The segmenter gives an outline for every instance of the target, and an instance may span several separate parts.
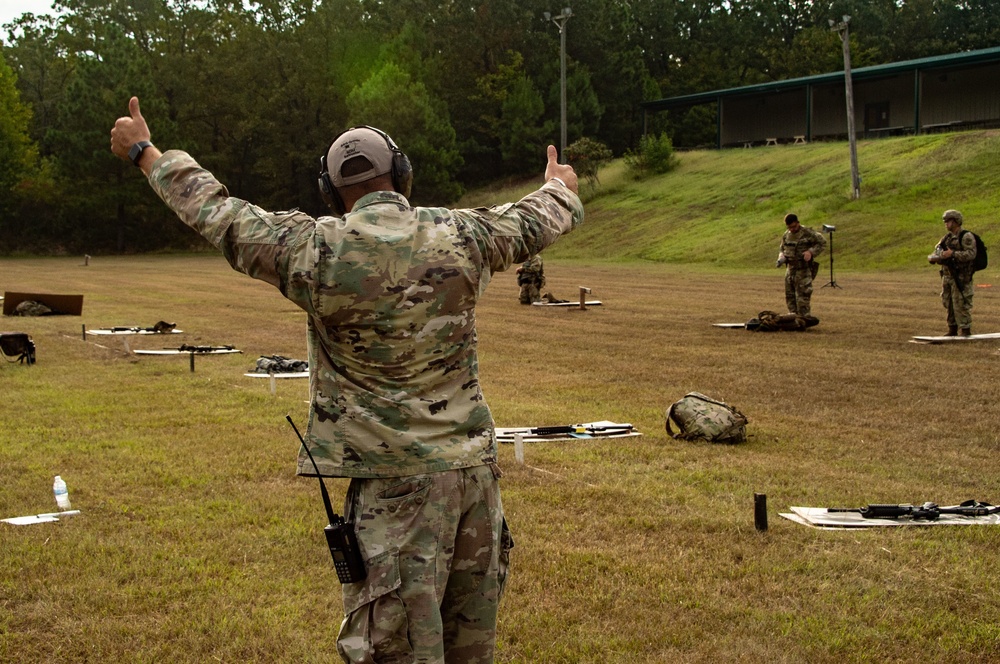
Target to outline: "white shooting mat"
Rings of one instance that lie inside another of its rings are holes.
[[[134,354],[143,355],[198,355],[221,354],[241,353],[243,351],[236,349],[215,348],[208,350],[187,350],[173,349],[151,350],[134,350]]]
[[[184,331],[175,329],[168,332],[157,332],[140,328],[131,328],[126,330],[100,329],[86,330],[86,334],[98,336],[118,336],[141,335],[149,335],[178,334]]]
[[[0,521],[14,525],[31,525],[39,523],[58,522],[62,516],[72,516],[80,514],[80,510],[68,510],[64,512],[45,513],[34,515],[7,518]]]
[[[966,336],[915,336],[911,339],[911,343],[930,344],[961,343],[984,340],[995,340],[1000,339],[1000,333],[990,333],[986,334],[978,334]]]
[[[791,513],[780,513],[779,516],[804,525],[822,529],[845,529],[917,526],[991,525],[1000,525],[1000,514],[981,516],[942,515],[935,520],[902,518],[895,519],[877,518],[865,518],[858,512],[828,512],[827,508],[802,507],[791,506]]]
[[[556,303],[550,303],[538,301],[532,302],[532,306],[545,306],[568,307],[579,307],[579,301],[562,302]],[[585,301],[585,306],[595,306],[602,305],[602,302],[598,300]]]
[[[532,433],[532,429],[536,429],[540,427],[497,427],[495,430],[498,442],[503,443],[515,443],[515,436],[520,436],[524,442],[567,441],[584,439],[629,438],[640,437],[642,434],[628,424],[605,421],[600,421],[566,426],[582,429],[595,428],[605,430],[576,432],[564,432],[548,434]]]

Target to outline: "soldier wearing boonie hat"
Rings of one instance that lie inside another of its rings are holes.
[[[971,336],[971,311],[973,304],[974,288],[973,284],[974,262],[977,252],[977,247],[974,235],[962,229],[963,215],[959,210],[949,209],[942,214],[942,219],[948,231],[928,257],[930,263],[940,265],[940,274],[942,281],[941,301],[947,312],[948,329],[945,336]]]
[[[343,585],[344,618],[337,641],[338,654],[347,662],[494,662],[497,614],[513,543],[500,500],[495,424],[480,387],[475,305],[494,275],[537,254],[582,222],[584,212],[573,167],[558,163],[556,147],[548,145],[544,184],[517,202],[485,209],[414,208],[407,199],[413,174],[408,159],[387,134],[372,127],[354,127],[339,135],[322,156],[318,188],[337,217],[314,218],[300,211],[270,212],[229,195],[225,187],[183,150],[159,153],[134,96],[129,103],[129,116],[117,119],[111,135],[112,152],[142,168],[154,190],[179,217],[222,251],[234,269],[271,284],[306,313],[311,395],[307,444],[322,476],[351,478],[344,505],[348,523],[354,530],[367,573],[364,579]],[[304,451],[299,452],[298,474],[315,474]]]

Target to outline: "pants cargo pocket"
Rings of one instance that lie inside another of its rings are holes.
[[[514,548],[514,541],[512,535],[504,516],[502,519],[498,571],[498,602],[502,597],[504,590],[508,573],[510,553],[511,549]]]
[[[398,593],[401,584],[400,580],[397,551],[391,550],[366,561],[368,572],[365,580],[343,586],[345,618],[338,637],[337,648],[343,660],[353,663],[380,664],[393,664],[413,661],[414,656],[409,640],[408,623],[404,605]]]

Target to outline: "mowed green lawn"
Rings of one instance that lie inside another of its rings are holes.
[[[791,506],[860,506],[868,503],[1000,501],[998,341],[927,347],[907,342],[912,335],[942,333],[945,321],[934,268],[836,273],[841,289],[819,288],[828,278],[825,256],[812,306],[822,324],[808,332],[768,334],[713,328],[714,322],[744,322],[762,309],[783,310],[782,274],[768,265],[735,273],[660,264],[547,261],[548,289],[569,300],[585,285],[604,306],[580,310],[519,306],[513,274],[497,276],[478,310],[483,389],[500,426],[549,425],[608,419],[634,423],[641,439],[530,444],[520,465],[509,445],[500,450],[505,508],[516,540],[510,581],[500,610],[499,662],[988,662],[1000,659],[1000,528],[985,526],[888,528],[848,533],[809,529],[778,517]],[[103,258],[0,259],[0,290],[85,294],[83,317],[0,318],[2,330],[30,332],[37,346],[37,365],[0,364],[0,513],[4,517],[53,511],[52,476],[61,474],[81,515],[57,523],[0,527],[0,662],[334,662],[341,593],[320,531],[326,523],[316,480],[294,477],[297,440],[283,418],[307,422],[306,380],[260,381],[242,376],[261,354],[305,358],[304,316],[269,287],[237,274],[217,255]],[[691,390],[737,405],[750,419],[748,443],[732,447],[671,440],[663,430],[665,408]],[[192,374],[187,357],[142,357],[127,353],[122,338],[82,337],[82,326],[151,325],[160,319],[176,323],[183,335],[129,338],[130,349],[180,344],[234,344],[244,354],[198,358]],[[976,290],[973,332],[1000,332],[999,282]],[[762,534],[753,527],[753,493],[767,494],[770,528]],[[338,505],[348,483],[331,479],[329,486]],[[997,271],[990,267],[977,281],[989,285]]]

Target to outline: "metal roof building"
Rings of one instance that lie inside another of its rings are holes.
[[[855,132],[859,138],[1000,125],[1000,47],[852,69]],[[844,71],[644,102],[644,121],[647,113],[687,108],[703,104],[715,104],[717,113],[717,147],[748,147],[755,145],[823,140],[846,139],[848,133]]]

